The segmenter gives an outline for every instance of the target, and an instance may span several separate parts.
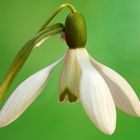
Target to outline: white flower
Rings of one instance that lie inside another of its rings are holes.
[[[116,106],[123,111],[131,115],[136,116],[140,116],[140,102],[134,91],[125,79],[121,77],[118,73],[94,60],[87,52],[85,48],[78,48],[74,49],[68,49],[65,58],[63,57],[57,61],[36,73],[31,76],[20,84],[10,97],[8,99],[2,108],[0,112],[0,127],[3,127],[7,125],[17,119],[38,96],[46,84],[49,76],[51,72],[58,63],[64,58],[64,63],[60,78],[59,89],[59,93],[60,101],[64,101],[75,102],[80,100],[84,108],[92,122],[103,132],[107,134],[111,134],[114,132],[116,125],[116,111],[115,106]]]

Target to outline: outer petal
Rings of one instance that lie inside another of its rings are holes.
[[[62,58],[57,61],[43,69],[34,74],[20,84],[13,93],[8,99],[2,108],[0,112],[0,127],[3,127],[7,125],[12,122],[20,116],[27,108],[37,97],[38,96],[45,85],[51,72],[56,65],[62,60]]]
[[[91,60],[91,61],[94,67],[95,66],[98,71],[103,77],[107,83],[111,91],[112,95],[114,99],[114,101],[117,107],[121,109],[123,111],[131,115],[136,116],[140,116],[140,102],[137,96],[132,88],[126,80],[121,76],[113,70],[107,67],[92,59]]]
[[[65,60],[61,74],[60,78],[59,89],[59,93],[60,97],[59,99],[61,102],[64,101],[74,102],[79,100],[79,90],[80,74],[80,69],[79,65],[77,61],[76,54],[76,50],[74,49],[68,49],[65,59]]]
[[[98,128],[102,131],[107,134],[111,134],[114,132],[116,124],[116,112],[114,103],[109,89],[103,78],[101,76],[91,64],[90,61],[89,56],[86,50],[84,49],[77,49],[77,55],[79,64],[80,62],[81,72],[80,93],[80,98],[84,108],[90,118]]]

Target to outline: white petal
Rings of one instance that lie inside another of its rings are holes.
[[[92,63],[103,77],[107,83],[111,91],[112,95],[114,99],[114,101],[117,107],[121,109],[123,111],[131,115],[136,116],[140,116],[140,102],[136,94],[132,88],[126,80],[121,76],[113,70],[107,67],[92,59],[91,60]]]
[[[80,69],[79,65],[77,61],[76,54],[76,50],[74,49],[68,49],[65,59],[62,71],[60,76],[59,89],[59,98],[60,102],[67,101],[71,102],[75,102],[79,100],[79,90],[80,74]]]
[[[86,50],[84,49],[77,49],[77,54],[78,60],[80,64],[81,69],[81,73],[80,92],[80,98],[84,108],[90,118],[97,127],[102,131],[107,134],[111,134],[114,132],[116,125],[116,111],[112,96],[108,87],[104,80],[101,76],[92,65],[90,62],[89,56]]]
[[[60,59],[52,64],[41,70],[32,75],[20,84],[16,89],[11,95],[6,102],[2,108],[0,112],[0,127],[3,127],[7,125],[12,122],[20,116],[27,108],[37,97],[38,96],[45,85],[48,79],[48,77],[53,69],[63,58]]]

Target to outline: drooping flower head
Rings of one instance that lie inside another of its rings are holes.
[[[55,34],[64,34],[65,38],[68,48],[66,54],[60,59],[32,75],[20,84],[7,100],[0,112],[0,127],[3,127],[9,124],[19,117],[38,96],[46,85],[48,78],[50,74],[57,64],[64,60],[63,68],[60,75],[59,86],[59,102],[69,102],[71,103],[80,101],[84,107],[85,111],[91,120],[95,125],[98,128],[103,132],[107,134],[111,134],[114,132],[116,125],[116,107],[125,112],[131,115],[136,116],[140,116],[140,102],[137,96],[132,88],[126,80],[121,76],[113,70],[107,67],[93,59],[89,54],[85,48],[86,44],[87,37],[87,33],[86,24],[83,15],[75,10],[73,6],[69,4],[65,4],[60,6],[56,12],[52,15],[33,39],[31,39],[19,53],[10,69],[5,80],[0,88],[1,98],[12,81],[16,74],[20,69],[23,64],[34,47],[41,45],[44,41]],[[69,7],[72,12],[67,17],[64,25],[60,24],[56,24],[47,28],[48,24],[58,12],[65,7]]]

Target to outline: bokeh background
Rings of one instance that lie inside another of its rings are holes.
[[[84,14],[86,20],[88,31],[88,41],[86,47],[90,54],[96,59],[117,71],[126,78],[133,87],[140,98],[140,0],[71,0],[68,1],[62,0],[0,0],[0,81],[1,83],[10,64],[17,53],[26,41],[32,37],[44,22],[55,10],[61,3],[69,2],[73,4],[78,10]],[[62,104],[58,103],[58,86],[59,76],[62,65],[61,63],[53,72],[47,85],[41,94],[33,104],[25,111],[23,115],[10,125],[0,129],[0,140],[40,140],[82,140],[116,140],[121,139],[125,140],[140,139],[140,118],[130,116],[118,110],[117,111],[117,127],[115,132],[111,137],[100,132],[91,122],[84,111],[80,103],[72,104],[64,103]],[[35,49],[11,86],[5,98],[6,99],[19,83],[28,77],[28,76],[56,60],[63,55],[67,48],[66,44],[61,40],[59,36],[56,36],[46,42],[39,48]],[[64,23],[65,17],[70,11],[65,8],[55,19],[52,23],[60,22]]]

